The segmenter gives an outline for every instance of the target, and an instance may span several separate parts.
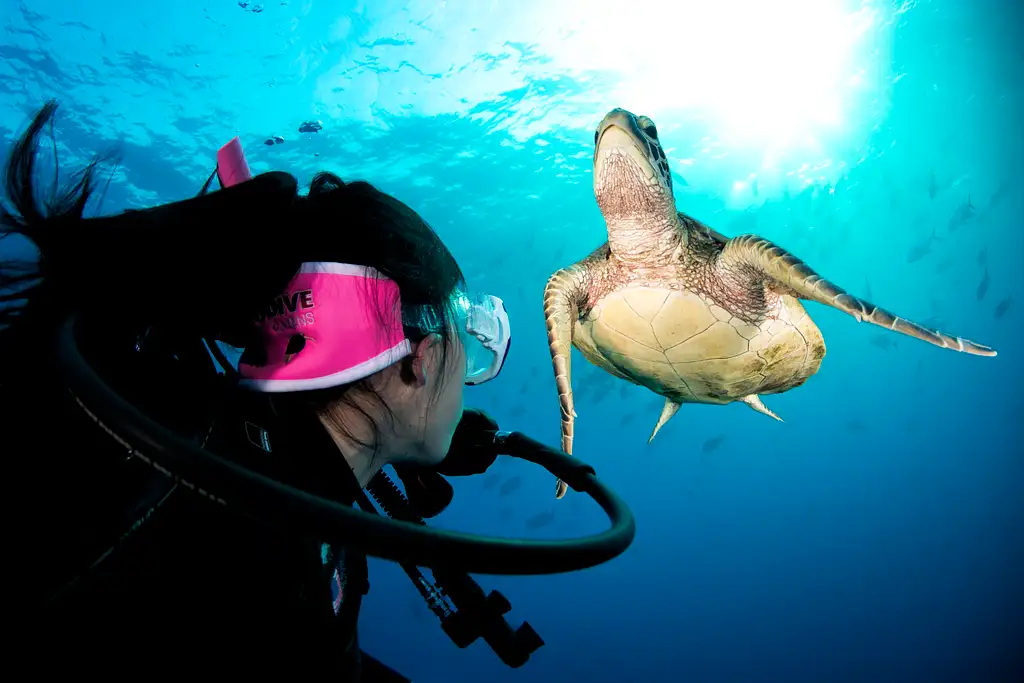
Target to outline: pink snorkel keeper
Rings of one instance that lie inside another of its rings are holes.
[[[275,297],[255,322],[261,353],[245,353],[250,358],[258,357],[260,362],[239,362],[240,385],[259,392],[288,392],[322,389],[348,384],[365,378],[393,364],[411,352],[411,344],[404,336],[401,300],[397,284],[370,267],[330,262],[304,263],[283,293]],[[217,171],[222,187],[229,187],[253,178],[238,138],[234,137],[217,152]]]
[[[217,171],[221,185],[226,188],[251,179],[252,174],[245,157],[239,138],[236,136],[218,150],[217,157]]]

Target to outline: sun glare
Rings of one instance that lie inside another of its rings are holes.
[[[875,25],[875,14],[866,6],[838,0],[648,0],[624,18],[621,2],[588,2],[585,15],[566,22],[572,27],[563,33],[555,60],[588,69],[607,70],[621,75],[617,99],[650,114],[685,109],[702,111],[724,139],[778,148],[796,144],[815,132],[844,126],[844,104],[857,88],[866,87],[868,77],[858,63],[865,34]]]

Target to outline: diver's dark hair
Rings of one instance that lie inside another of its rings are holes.
[[[431,334],[438,334],[442,340],[441,370],[434,392],[442,390],[454,334],[453,327],[456,316],[454,295],[465,287],[464,277],[455,259],[431,227],[409,206],[363,181],[345,182],[334,173],[321,172],[312,179],[308,194],[301,202],[300,215],[306,230],[319,231],[317,260],[342,262],[371,267],[398,285],[402,301],[402,318],[406,338],[415,345]],[[348,425],[337,419],[333,409],[340,404],[362,416],[372,431],[377,434],[378,424],[354,397],[357,393],[372,400],[393,422],[394,416],[386,402],[373,388],[371,378],[329,389],[274,395],[274,403],[308,408],[353,442],[376,451],[378,440],[375,436],[371,442],[359,439]],[[403,375],[411,376],[411,358],[401,360]],[[382,317],[382,330],[385,311],[381,305],[377,311]]]
[[[232,246],[211,250],[205,224],[189,230],[201,201],[218,211],[229,211],[216,195],[247,192],[248,214],[268,214],[271,201],[242,186],[258,184],[259,179],[194,200],[188,205],[161,212],[168,205],[136,213],[139,222],[147,221],[148,231],[124,229],[133,221],[123,221],[103,234],[107,251],[116,250],[121,263],[132,263],[135,252],[160,253],[172,248],[182,261],[150,272],[145,266],[131,267],[132,289],[148,293],[169,311],[168,283],[143,281],[172,277],[189,287],[210,277],[238,289],[238,279],[255,297],[236,292],[241,311],[224,311],[224,316],[250,322],[257,296],[269,299],[283,288],[300,261],[335,261],[369,266],[397,283],[402,297],[405,334],[414,344],[434,332],[444,339],[442,361],[447,361],[454,315],[453,295],[464,286],[464,278],[453,256],[426,222],[409,207],[365,182],[346,183],[333,174],[321,173],[314,178],[307,196],[294,199],[283,182],[270,227],[272,238],[286,234],[301,245],[268,263],[267,228],[246,229],[247,239],[222,239]],[[75,310],[77,289],[85,278],[102,278],[106,265],[81,262],[100,252],[89,230],[107,219],[83,219],[95,186],[97,159],[76,175],[62,191],[55,180],[47,201],[40,201],[35,165],[40,135],[52,119],[57,106],[51,100],[37,114],[14,145],[5,173],[6,198],[0,200],[0,388],[4,393],[18,385],[38,384],[40,370],[54,366],[49,337],[64,315]],[[356,389],[376,399],[390,416],[390,409],[365,380],[352,385],[274,397],[283,409],[308,408],[352,440],[377,448],[378,425],[353,397]],[[372,444],[357,440],[347,426],[332,420],[334,405],[346,403],[366,417],[375,435]],[[230,254],[252,265],[223,274]],[[10,243],[21,240],[20,251],[36,251],[24,257],[10,257]],[[173,226],[164,226],[164,213],[178,216]],[[401,369],[404,374],[410,370],[408,358]]]
[[[24,134],[14,143],[4,175],[4,192],[0,200],[0,340],[11,340],[15,332],[14,321],[22,321],[17,331],[29,328],[37,317],[45,317],[47,312],[36,308],[47,285],[44,281],[41,246],[45,241],[44,226],[82,218],[86,206],[95,188],[95,171],[101,160],[96,159],[72,178],[72,182],[62,188],[59,182],[55,145],[54,180],[46,199],[40,197],[35,185],[36,165],[40,134],[52,120],[57,104],[52,99],[37,112]],[[0,352],[8,351],[0,343]]]

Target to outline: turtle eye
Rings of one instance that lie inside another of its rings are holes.
[[[646,134],[654,140],[657,141],[658,139],[658,132],[655,125],[650,122],[644,122],[643,129]]]
[[[598,131],[596,130],[595,129],[594,136],[594,143],[595,145],[598,143],[599,135]]]

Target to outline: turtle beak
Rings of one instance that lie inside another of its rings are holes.
[[[651,210],[668,215],[670,206],[674,216],[674,204],[670,182],[659,169],[658,161],[636,119],[630,112],[620,109],[614,109],[605,116],[596,130],[594,164],[594,187],[599,206],[607,219],[617,216],[633,214],[637,207],[633,205],[640,197],[644,197]]]
[[[621,109],[613,109],[603,119],[599,125],[595,137],[595,168],[612,150],[617,149],[625,152],[637,160],[644,164],[649,165],[642,134],[634,116],[628,111]]]

